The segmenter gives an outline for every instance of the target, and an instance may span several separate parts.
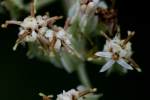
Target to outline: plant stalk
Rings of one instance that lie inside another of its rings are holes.
[[[79,69],[77,71],[79,79],[82,85],[86,86],[84,87],[89,87],[90,89],[91,85],[91,84],[87,74],[87,72],[85,68],[85,66],[81,66],[77,68]]]

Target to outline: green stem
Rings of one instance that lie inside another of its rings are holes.
[[[80,66],[79,68],[78,66],[77,74],[78,72],[78,76],[80,80],[80,81],[82,84],[83,85],[87,87],[91,87],[91,84],[89,79],[87,75],[87,73],[85,67],[86,66]]]

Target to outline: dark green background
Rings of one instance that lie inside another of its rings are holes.
[[[69,74],[62,69],[59,69],[48,63],[45,63],[35,59],[30,60],[27,58],[25,53],[27,49],[25,47],[19,46],[16,52],[13,52],[12,49],[13,46],[17,37],[18,27],[12,25],[5,29],[0,29],[0,100],[41,100],[37,93],[42,92],[48,94],[53,94],[55,95],[59,93],[63,90],[68,90],[75,87],[80,84],[76,74],[77,73]],[[102,99],[103,100],[141,100],[146,99],[146,95],[148,94],[147,90],[149,86],[148,78],[149,64],[149,54],[148,50],[149,44],[149,29],[150,23],[148,22],[149,18],[148,11],[148,4],[143,1],[140,2],[135,0],[122,0],[118,0],[117,4],[118,12],[119,23],[121,24],[121,29],[124,37],[126,37],[126,32],[129,28],[129,30],[134,30],[136,33],[135,37],[132,39],[133,45],[133,49],[134,53],[133,57],[140,66],[143,71],[142,73],[137,73],[136,71],[132,71],[127,74],[123,76],[113,75],[109,77],[105,77],[104,73],[99,73],[100,66],[94,65],[90,63],[87,63],[87,68],[89,76],[91,79],[93,86],[98,88],[99,92],[105,93]],[[44,14],[44,12],[49,11],[51,12],[51,16],[56,15],[64,15],[63,12],[61,3],[57,0],[58,1],[41,9],[37,12]],[[4,13],[0,13],[0,23],[3,23],[6,19],[10,19],[8,11],[1,7]],[[22,11],[20,19],[22,19],[29,14]],[[57,23],[61,25],[64,23],[64,19]]]

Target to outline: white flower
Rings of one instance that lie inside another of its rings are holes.
[[[34,17],[28,16],[30,17],[25,18],[23,22],[22,21],[21,26],[25,29],[30,29],[34,30],[39,27],[38,26],[36,19]]]
[[[57,51],[60,51],[63,46],[67,51],[71,52],[70,51],[70,49],[69,49],[71,44],[70,39],[71,37],[63,28],[59,27],[54,27],[58,30],[56,31],[54,31],[52,35],[54,35],[52,36],[56,38],[56,41],[54,47]]]
[[[37,33],[34,31],[28,32],[27,30],[23,30],[21,27],[19,34],[18,35],[18,39],[17,39],[15,44],[13,48],[14,52],[15,51],[18,45],[18,44],[26,42],[35,42],[37,38]]]
[[[57,39],[55,43],[54,48],[56,51],[60,51],[61,49],[62,43],[60,39]]]
[[[32,31],[31,35],[27,35],[24,40],[26,42],[34,42],[37,38],[37,33],[34,31]]]
[[[66,43],[64,44],[70,45],[71,44],[70,39],[71,39],[71,35],[67,33],[64,29],[59,27],[59,30],[56,35],[57,37],[58,38],[64,41]]]
[[[36,20],[38,25],[42,26],[46,26],[45,18],[44,20],[42,15],[41,17],[40,15],[38,16],[36,16]]]
[[[47,39],[48,37],[51,42],[54,34],[54,31],[50,29],[48,29],[45,34],[46,35],[44,35]]]
[[[79,94],[79,92],[74,89],[72,89],[67,92],[63,91],[63,93],[58,95],[57,94],[57,99],[55,100],[73,100],[73,98],[77,98]]]
[[[67,92],[63,91],[63,93],[62,93],[58,95],[57,94],[57,99],[55,100],[84,100],[83,97],[84,95],[85,99],[87,95],[93,96],[92,95],[94,94],[90,94],[95,92],[98,90],[95,88],[91,89],[87,89],[84,87],[78,87],[78,89],[77,90],[73,89],[72,89]]]
[[[63,28],[55,26],[55,29],[54,30],[48,29],[45,34],[44,36],[51,42],[49,43],[53,45],[50,45],[54,47],[49,47],[57,51],[60,51],[62,48],[63,47],[68,50],[69,50],[68,47],[70,47],[71,44],[70,39],[71,37]]]
[[[105,35],[107,34],[104,34],[106,38],[107,38],[106,43],[104,46],[104,48],[102,52],[96,52],[95,55],[101,57],[106,57],[104,58],[108,61],[107,62],[101,69],[100,72],[103,72],[109,69],[113,66],[114,63],[117,63],[123,67],[123,69],[133,70],[132,66],[131,65],[127,63],[127,60],[131,58],[132,53],[131,46],[131,42],[130,44],[129,39],[132,37],[129,35],[134,35],[132,34],[128,35],[127,39],[123,40],[120,39],[120,34],[118,34],[112,39],[111,39],[107,36]]]
[[[38,33],[42,35],[47,34],[45,33],[49,30],[48,27],[42,27],[38,29]]]
[[[120,57],[128,58],[131,57],[132,53],[131,44],[130,42],[126,43],[124,48],[122,48],[122,45],[125,40],[121,40],[120,37],[120,35],[116,35],[112,40],[106,40],[106,45],[105,43],[103,51],[109,52],[107,51],[117,53],[121,54],[120,55]]]

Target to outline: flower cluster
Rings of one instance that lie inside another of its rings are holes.
[[[58,16],[50,17],[47,15],[49,14],[42,16],[41,15],[35,16],[35,6],[33,1],[31,4],[31,11],[30,16],[26,17],[23,21],[16,21],[10,20],[12,21],[6,21],[5,24],[2,25],[2,27],[7,27],[7,25],[11,24],[15,24],[20,26],[20,31],[18,35],[18,38],[14,47],[13,46],[13,50],[17,50],[16,49],[18,45],[18,44],[22,44],[26,42],[35,42],[39,44],[39,48],[43,48],[44,50],[49,52],[53,50],[60,51],[62,47],[69,51],[68,48],[71,42],[70,43],[69,37],[65,30],[62,28],[55,25],[54,24],[56,21],[62,18],[62,16]]]
[[[63,65],[65,69],[69,72],[71,72],[75,69],[79,68],[80,66],[84,66],[84,61],[87,60],[87,56],[88,50],[84,50],[86,49],[84,42],[87,42],[84,38],[88,38],[86,39],[92,44],[91,47],[95,44],[92,40],[93,36],[95,40],[95,37],[99,36],[95,34],[99,33],[97,34],[103,35],[107,38],[106,43],[102,52],[96,52],[95,55],[97,56],[104,57],[107,62],[102,68],[99,72],[103,72],[107,70],[113,68],[114,63],[117,63],[122,66],[122,70],[126,71],[126,69],[131,70],[134,68],[141,73],[141,69],[139,67],[131,57],[132,55],[131,43],[129,42],[130,38],[134,35],[134,32],[132,32],[128,31],[128,36],[126,39],[122,40],[121,41],[120,34],[121,33],[117,33],[115,37],[112,39],[108,37],[105,33],[109,34],[110,35],[109,33],[114,34],[114,33],[119,27],[116,23],[116,15],[117,15],[114,9],[109,7],[106,3],[105,1],[97,0],[77,0],[71,7],[68,14],[68,18],[65,23],[64,27],[65,28],[54,25],[54,24],[57,20],[62,19],[62,16],[57,16],[51,17],[47,14],[43,16],[39,15],[35,16],[36,9],[35,11],[35,4],[34,0],[31,3],[30,16],[26,17],[23,21],[13,21],[15,20],[6,21],[5,24],[2,24],[2,27],[7,27],[7,25],[11,24],[15,24],[20,26],[20,31],[18,34],[18,38],[13,48],[15,51],[19,43],[20,44],[28,43],[29,47],[28,55],[33,56],[38,55],[39,59],[46,56],[48,61],[54,62],[57,67],[57,65],[61,66]],[[100,28],[98,27],[100,27],[102,22],[106,25],[108,29],[104,30]],[[56,53],[60,54],[56,57],[52,59],[53,53],[58,54]],[[67,54],[63,53],[63,51],[67,51]],[[90,33],[94,33],[94,35],[92,34]],[[72,56],[72,54],[74,55],[76,56]],[[79,34],[82,33],[84,34]]]
[[[67,50],[67,51],[71,50],[69,48],[71,43],[70,40],[71,36],[62,28],[55,25],[53,25],[55,21],[62,18],[62,16],[58,16],[50,17],[49,19],[48,15],[44,15],[44,16],[39,15],[35,17],[33,16],[29,16],[22,21],[6,21],[6,23],[1,26],[6,27],[7,27],[8,24],[15,24],[20,26],[20,31],[18,35],[18,38],[14,47],[13,46],[13,50],[17,50],[16,49],[18,45],[18,44],[22,44],[26,42],[35,42],[39,44],[39,48],[43,48],[44,50],[45,51],[50,52],[52,50],[59,51],[63,48]]]
[[[92,94],[98,90],[96,88],[92,89],[86,89],[82,87],[81,89],[80,86],[77,90],[73,89],[70,90],[66,92],[67,91],[63,91],[63,93],[57,95],[57,96],[56,100],[89,100],[90,97],[95,97],[96,99],[96,95],[94,94]],[[43,97],[43,100],[52,100],[52,97],[54,96],[50,95],[47,96],[42,93],[38,93],[40,94],[38,95]]]

